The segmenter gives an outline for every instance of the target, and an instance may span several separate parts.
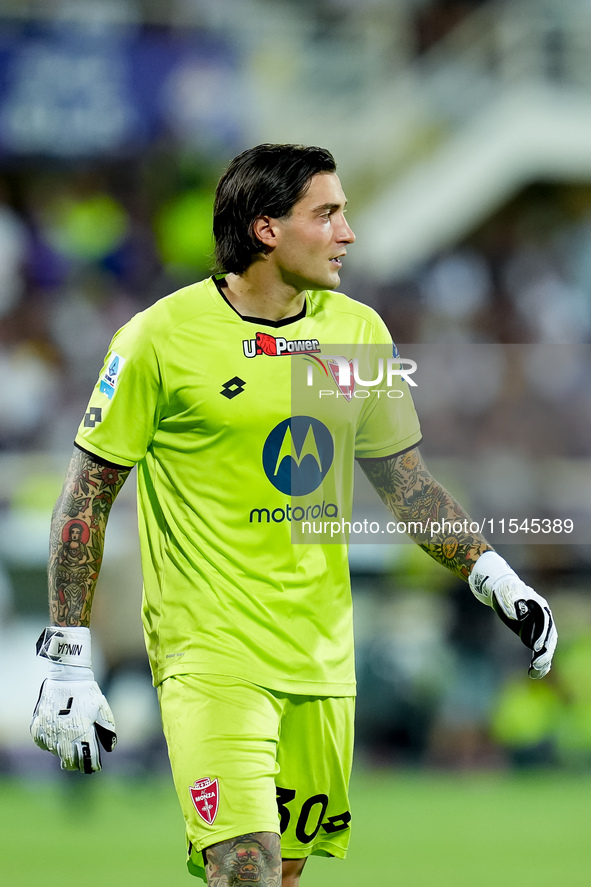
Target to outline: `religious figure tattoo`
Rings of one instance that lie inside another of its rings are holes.
[[[431,476],[417,448],[402,454],[382,459],[359,459],[360,466],[386,506],[397,519],[406,524],[408,535],[430,556],[462,578],[467,579],[475,562],[483,552],[492,549],[481,534],[474,534],[469,531],[470,519],[453,497]],[[454,529],[454,525],[462,527],[459,533]]]
[[[84,596],[90,571],[89,562],[91,557],[85,540],[89,539],[89,530],[86,524],[76,521],[72,521],[64,526],[62,537],[66,536],[66,540],[62,542],[57,554],[57,579],[59,590],[59,609],[58,618],[65,619],[66,615],[66,601],[75,609],[80,610]]]
[[[48,567],[50,615],[53,624],[65,626],[72,625],[89,625],[92,599],[101,565],[107,519],[112,505],[130,470],[104,466],[85,453],[76,449],[72,458],[62,492],[53,511],[50,536],[50,558]]]

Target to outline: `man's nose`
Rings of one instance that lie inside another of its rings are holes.
[[[356,239],[356,237],[352,229],[345,218],[343,216],[343,229],[339,238],[341,242],[354,243]]]

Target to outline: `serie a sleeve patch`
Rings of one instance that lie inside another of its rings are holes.
[[[126,359],[117,353],[113,352],[110,357],[110,360],[107,368],[101,377],[99,388],[100,392],[106,395],[111,400],[114,396],[117,384]]]

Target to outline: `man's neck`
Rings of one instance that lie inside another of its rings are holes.
[[[266,274],[258,272],[254,265],[241,275],[229,273],[222,284],[222,288],[225,296],[232,306],[243,317],[256,317],[276,322],[298,315],[303,309],[305,302],[305,291],[298,291],[284,283],[270,280]]]

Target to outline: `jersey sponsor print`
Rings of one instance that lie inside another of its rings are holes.
[[[267,333],[257,332],[254,339],[244,339],[242,343],[244,354],[247,358],[251,358],[261,355],[273,356],[290,355],[321,352],[318,339],[303,339],[289,340],[283,337],[275,337]]]
[[[316,501],[292,502],[291,497],[306,497],[319,488],[333,465],[335,448],[332,434],[324,423],[314,417],[300,415],[289,417],[277,424],[268,435],[263,445],[262,462],[266,476],[274,488],[290,499],[281,504],[262,503],[250,510],[249,523],[276,523],[298,521],[323,517],[336,517],[339,509],[334,502]]]
[[[333,437],[327,427],[319,420],[309,416],[291,416],[276,425],[265,440],[262,457],[265,474],[274,487],[284,494],[294,496],[303,496],[317,490],[333,463],[334,451]]]

